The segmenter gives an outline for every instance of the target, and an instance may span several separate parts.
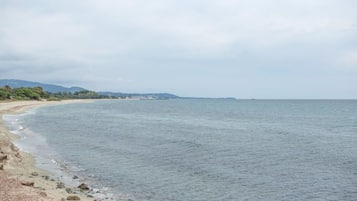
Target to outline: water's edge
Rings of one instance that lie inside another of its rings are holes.
[[[11,142],[22,151],[29,154],[34,158],[36,167],[49,172],[51,178],[56,180],[56,181],[64,183],[66,187],[75,188],[82,183],[89,184],[90,190],[85,194],[104,201],[119,201],[124,199],[118,198],[119,199],[114,198],[114,193],[110,192],[109,188],[103,186],[99,187],[90,175],[84,175],[80,173],[80,167],[76,167],[63,159],[58,152],[48,145],[46,138],[44,136],[34,132],[29,128],[23,125],[23,118],[29,115],[36,115],[36,111],[40,108],[32,108],[21,113],[15,114],[6,114],[2,116],[3,121],[9,132],[19,137],[15,141]],[[47,107],[55,107],[56,105],[51,106],[44,106]]]

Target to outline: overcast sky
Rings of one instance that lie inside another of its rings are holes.
[[[95,90],[130,92],[170,92],[182,96],[230,97],[243,98],[357,98],[357,0],[151,0],[21,0],[0,0],[0,79],[13,78],[72,86],[79,86]]]

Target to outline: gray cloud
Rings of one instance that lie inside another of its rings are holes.
[[[97,90],[139,91],[168,91],[189,96],[233,96],[247,98],[356,98],[357,86],[357,27],[357,2],[350,0],[322,0],[310,1],[306,0],[272,1],[255,0],[247,1],[242,0],[236,1],[225,0],[193,1],[164,0],[148,1],[141,0],[127,1],[122,0],[50,1],[41,0],[31,1],[0,1],[0,78],[17,78],[51,82],[67,85],[79,85]]]

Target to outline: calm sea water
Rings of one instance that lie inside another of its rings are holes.
[[[45,160],[55,162],[71,174],[79,175],[93,186],[112,192],[115,200],[192,201],[251,201],[270,200],[274,201],[329,200],[357,200],[357,101],[269,101],[203,100],[132,101],[99,101],[92,103],[62,105],[40,108],[25,115],[5,117],[9,124],[23,138],[18,141],[20,147],[36,155],[40,163],[46,164]]]

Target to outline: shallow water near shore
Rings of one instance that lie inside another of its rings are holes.
[[[357,200],[357,101],[336,101],[330,100],[316,101],[265,101],[217,99],[218,100],[193,99],[187,100],[144,101],[98,101],[90,103],[62,105],[38,108],[23,115],[13,115],[4,117],[10,129],[22,137],[16,142],[20,148],[35,155],[38,162],[48,169],[57,169],[69,175],[78,175],[93,186],[112,194],[116,200],[147,200],[164,201],[168,200],[183,201],[190,200],[194,201],[279,200]]]

